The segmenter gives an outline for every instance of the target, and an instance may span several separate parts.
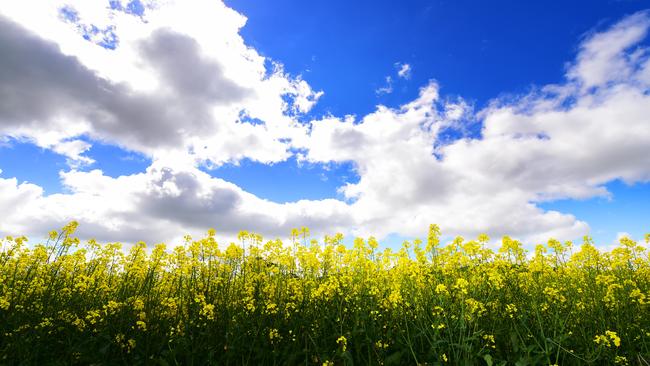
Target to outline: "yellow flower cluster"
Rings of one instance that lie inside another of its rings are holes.
[[[269,330],[268,336],[271,343],[274,343],[282,338],[277,329],[274,328]]]
[[[597,344],[602,345],[607,347],[611,347],[613,344],[616,348],[621,346],[621,340],[617,333],[613,331],[607,330],[604,335],[596,335],[593,341]]]

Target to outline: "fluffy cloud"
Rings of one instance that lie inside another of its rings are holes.
[[[305,158],[313,162],[352,161],[356,163],[361,181],[342,187],[346,196],[355,199],[352,209],[361,220],[360,232],[388,233],[393,232],[410,235],[422,235],[427,223],[438,222],[448,231],[472,235],[485,231],[497,235],[509,233],[533,242],[548,236],[572,238],[588,233],[588,225],[569,214],[544,211],[535,205],[545,200],[563,198],[582,199],[609,194],[603,184],[617,178],[630,183],[650,181],[650,101],[647,71],[650,66],[647,47],[635,46],[645,36],[650,25],[648,13],[642,12],[625,19],[605,32],[594,34],[584,40],[575,63],[569,66],[565,84],[544,86],[540,91],[509,102],[497,100],[477,114],[483,125],[479,138],[460,138],[448,143],[441,143],[440,131],[458,129],[458,123],[472,116],[463,100],[455,104],[439,100],[437,84],[433,83],[422,90],[418,99],[398,109],[382,107],[359,121],[335,118],[314,122],[310,139],[303,146],[311,146]]]
[[[648,11],[643,11],[632,15],[619,22],[606,32],[594,34],[582,43],[576,64],[570,69],[567,76],[572,81],[579,84],[584,89],[604,86],[608,83],[628,83],[636,79],[647,86],[649,73],[647,58],[647,49],[643,47],[631,49],[646,37],[648,32]],[[641,73],[637,67],[642,67]]]
[[[609,194],[603,185],[616,178],[631,183],[650,180],[650,50],[639,43],[648,33],[650,18],[647,12],[636,13],[603,32],[585,37],[563,83],[547,86],[513,101],[494,100],[488,107],[476,113],[465,100],[444,98],[434,80],[421,89],[418,98],[394,109],[384,106],[361,118],[332,116],[302,124],[297,121],[321,97],[303,79],[285,74],[281,65],[266,59],[245,44],[239,33],[246,19],[218,1],[144,2],[144,14],[135,14],[80,0],[62,4],[15,2],[3,6],[0,22],[0,44],[6,57],[0,58],[0,136],[26,140],[69,157],[74,166],[92,163],[84,154],[93,140],[99,140],[149,155],[154,163],[144,172],[115,178],[98,171],[71,170],[60,174],[67,193],[44,195],[40,186],[0,177],[0,232],[41,234],[74,218],[81,221],[82,236],[114,241],[166,241],[213,227],[229,235],[242,228],[273,236],[285,236],[292,227],[309,226],[315,234],[338,231],[383,236],[392,233],[422,236],[429,223],[438,222],[445,232],[472,236],[485,231],[495,236],[511,234],[530,242],[553,236],[566,240],[588,233],[588,225],[569,214],[540,209],[538,203],[557,198],[582,199]],[[247,158],[265,163],[280,162],[294,154],[311,163],[353,162],[360,179],[340,188],[346,202],[332,199],[281,204],[261,199],[224,180],[214,178],[197,168],[201,164],[212,166]],[[468,124],[482,124],[480,136],[465,134]],[[406,78],[411,68],[401,64],[397,76]]]
[[[290,156],[288,140],[304,131],[292,116],[297,113],[306,113],[323,93],[313,91],[304,80],[286,75],[278,63],[270,68],[264,64],[270,62],[245,45],[238,33],[246,18],[217,2],[199,0],[146,4],[144,14],[140,16],[109,7],[107,3],[79,1],[62,4],[24,1],[5,5],[0,16],[0,42],[6,56],[0,60],[0,134],[31,141],[40,146],[64,153],[74,161],[89,162],[77,140],[82,136],[111,143],[158,158],[173,150],[178,154],[188,154],[197,161],[215,165],[246,158],[267,163],[281,161]],[[259,124],[247,123],[253,119],[263,121]],[[250,148],[240,149],[242,141]],[[233,141],[239,144],[238,148],[231,147]]]
[[[0,179],[0,200],[3,218],[3,231],[10,233],[26,233],[38,236],[74,218],[81,222],[79,235],[86,238],[94,237],[100,240],[133,242],[144,239],[151,243],[166,241],[180,243],[184,234],[203,234],[208,227],[216,228],[227,237],[235,237],[238,231],[244,228],[275,237],[285,237],[292,228],[308,225],[316,233],[345,231],[355,220],[346,204],[337,200],[305,201],[280,204],[261,199],[228,182],[212,177],[196,168],[176,169],[154,163],[145,172],[116,178],[108,177],[98,170],[86,172],[74,171],[61,173],[62,182],[70,192],[44,196],[41,187],[26,183],[18,184],[16,179]]]

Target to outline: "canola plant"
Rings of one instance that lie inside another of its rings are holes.
[[[324,241],[309,240],[308,229],[293,230],[290,244],[275,240],[264,241],[260,235],[241,231],[238,244],[219,245],[212,229],[200,241],[187,237],[185,245],[168,248],[162,244],[149,248],[141,242],[126,251],[117,243],[100,244],[93,240],[83,243],[73,236],[77,225],[74,221],[58,232],[52,232],[46,244],[28,245],[26,237],[7,237],[0,242],[0,364],[42,365],[75,364],[120,365],[140,364],[163,365],[192,364],[251,365],[515,365],[650,364],[650,262],[646,248],[650,234],[643,245],[625,237],[611,252],[599,251],[588,236],[579,247],[551,239],[528,254],[520,242],[504,236],[500,250],[489,250],[487,235],[468,241],[460,237],[441,247],[439,227],[431,224],[427,241],[405,242],[399,251],[381,250],[375,238],[355,239],[352,247],[342,245],[343,235],[325,236]]]

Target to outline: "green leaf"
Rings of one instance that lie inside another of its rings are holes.
[[[385,360],[385,364],[386,366],[395,365],[399,365],[402,355],[403,354],[399,351],[397,351],[388,356]]]
[[[343,360],[344,358],[344,364],[347,366],[353,366],[354,364],[354,360],[350,352],[345,351],[342,355]]]
[[[492,366],[493,364],[493,360],[491,355],[489,354],[487,354],[483,356],[483,359],[486,361],[487,365],[488,366]]]
[[[515,366],[525,366],[530,365],[530,361],[529,363],[528,359],[523,358],[519,360],[515,363]]]

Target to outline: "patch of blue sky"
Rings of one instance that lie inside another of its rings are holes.
[[[227,5],[246,15],[249,20],[241,33],[246,42],[264,55],[283,63],[287,72],[301,75],[314,89],[326,91],[311,112],[313,116],[351,114],[362,116],[373,111],[378,103],[395,107],[416,97],[419,88],[433,78],[440,83],[442,95],[458,95],[471,101],[480,109],[489,101],[505,92],[517,95],[529,92],[533,85],[541,86],[563,82],[567,63],[574,59],[580,41],[597,23],[605,28],[624,16],[647,7],[644,1],[603,1],[579,0],[568,2],[561,0],[535,2],[504,0],[485,2],[468,0],[446,1],[417,0],[399,3],[387,0],[300,2],[285,0],[262,2],[255,0],[226,0]],[[412,76],[410,80],[399,79],[394,65],[396,61],[412,65]],[[393,93],[378,95],[375,91],[385,85],[385,76],[393,76]]]
[[[239,114],[239,121],[245,123],[247,123],[253,125],[263,125],[264,123],[265,122],[257,118],[250,117],[246,111],[241,111]]]
[[[396,233],[392,233],[380,240],[377,240],[382,248],[389,248],[394,251],[399,251],[402,247],[404,242],[407,241],[412,245],[415,238],[404,236]],[[426,240],[426,238],[418,238],[421,240]]]
[[[100,169],[106,175],[114,178],[123,175],[129,175],[144,172],[151,163],[151,159],[139,153],[128,151],[116,146],[93,141],[92,146],[85,154],[96,161],[92,164],[82,169],[85,170]]]
[[[337,190],[346,183],[357,183],[359,178],[351,163],[329,164],[317,164],[299,163],[294,156],[286,161],[268,165],[248,160],[241,161],[239,165],[227,164],[215,169],[203,169],[211,175],[237,185],[246,191],[262,198],[281,203],[298,201],[302,199],[317,200],[329,198],[344,199],[343,195]]]
[[[127,4],[126,11],[128,13],[140,16],[144,15],[145,9],[142,3],[138,0],[132,0]]]
[[[600,197],[584,200],[560,200],[541,203],[537,205],[545,210],[553,210],[574,215],[580,220],[586,221],[592,229],[591,235],[598,245],[608,245],[616,240],[618,233],[625,232],[631,235],[633,239],[643,240],[645,234],[650,232],[650,183],[640,183],[629,185],[619,180],[615,180],[605,186],[611,193],[611,198]]]
[[[83,38],[96,44],[104,48],[110,49],[114,50],[117,46],[119,42],[117,35],[114,32],[116,27],[112,26],[108,26],[107,28],[101,29],[93,25],[88,26],[86,25],[79,25],[79,28],[82,33]]]
[[[19,184],[25,182],[37,184],[43,188],[45,194],[60,193],[62,189],[58,172],[69,169],[65,157],[55,153],[48,149],[42,149],[30,143],[12,140],[6,143],[0,144],[0,168],[2,172],[0,176],[5,179],[10,178],[16,178]]]
[[[67,5],[59,9],[59,13],[62,18],[68,22],[76,25],[83,38],[107,49],[115,49],[119,44],[119,40],[115,32],[115,26],[108,26],[105,28],[100,28],[93,24],[81,24],[78,13],[73,7]],[[120,1],[114,0],[109,0],[108,5],[112,10],[120,11],[137,16],[143,16],[145,12],[145,8],[140,0],[132,0],[124,5]]]
[[[0,177],[5,178],[16,178],[19,183],[24,182],[34,183],[42,187],[46,195],[65,192],[60,180],[59,172],[71,170],[66,157],[56,153],[51,150],[38,147],[28,142],[23,142],[11,140],[5,143],[0,144]],[[143,172],[151,163],[150,159],[140,154],[127,151],[115,146],[92,141],[92,146],[84,155],[92,158],[96,162],[77,168],[81,171],[87,171],[99,168],[107,176],[115,177]]]
[[[79,20],[78,12],[73,8],[70,6],[65,6],[60,9],[59,10],[59,14],[62,18],[68,22],[77,23]]]
[[[104,28],[100,28],[92,24],[81,24],[78,13],[73,7],[66,5],[59,9],[59,15],[66,21],[75,25],[82,37],[86,40],[108,49],[114,49],[118,46],[119,42],[117,35],[115,33],[115,27],[111,25]]]
[[[481,139],[481,131],[482,123],[475,121],[463,120],[457,125],[443,128],[438,132],[434,146],[437,148],[450,144],[461,138]]]
[[[405,236],[395,233],[391,233],[385,237],[377,240],[379,245],[378,246],[378,250],[381,251],[388,248],[395,252],[399,251],[402,247],[404,242],[407,241],[412,244],[415,238]],[[351,248],[354,246],[354,241],[356,237],[353,235],[345,235],[342,242],[346,247]],[[367,244],[368,237],[362,237]],[[325,233],[328,235],[332,236],[337,233]],[[321,243],[323,238],[317,238]],[[424,240],[427,238],[420,238],[420,240]],[[410,254],[413,254],[412,249]]]
[[[109,5],[111,9],[139,16],[143,16],[145,11],[144,5],[138,0],[134,0],[130,1],[124,6],[121,1],[117,0],[109,0]]]

